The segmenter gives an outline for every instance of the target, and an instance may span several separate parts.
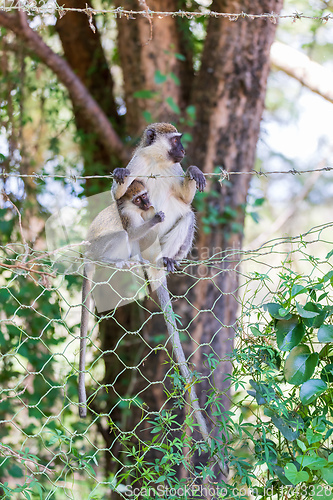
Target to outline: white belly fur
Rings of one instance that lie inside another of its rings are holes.
[[[151,203],[153,206],[156,212],[163,211],[165,215],[165,220],[157,225],[156,229],[160,237],[163,235],[174,225],[177,220],[192,211],[190,205],[175,197],[171,187],[177,182],[182,183],[182,177],[171,177],[169,178],[138,178],[145,183]],[[161,175],[175,175],[175,171],[169,170],[166,172]],[[181,166],[178,166],[176,175],[182,172]],[[163,182],[163,190],[160,188]],[[147,175],[151,174],[148,170]],[[157,170],[155,166],[155,172]]]

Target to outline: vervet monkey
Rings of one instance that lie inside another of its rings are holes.
[[[116,200],[117,211],[114,204],[109,206],[99,213],[93,221],[88,231],[87,238],[90,244],[86,253],[87,257],[93,260],[97,260],[114,263],[118,261],[125,261],[138,254],[138,247],[137,243],[148,236],[154,226],[164,221],[165,217],[163,212],[156,213],[150,201],[147,191],[143,182],[139,180],[134,180],[123,195]]]
[[[144,181],[152,206],[158,211],[162,210],[166,215],[165,219],[157,228],[163,259],[168,271],[174,272],[177,261],[185,257],[191,249],[194,235],[195,220],[191,205],[197,187],[201,192],[205,188],[206,182],[204,175],[197,166],[190,166],[187,170],[184,178],[184,172],[179,162],[183,159],[185,152],[181,142],[181,135],[173,125],[166,123],[155,123],[148,126],[144,132],[140,143],[127,167],[114,169],[114,182],[112,188],[112,192],[116,200],[123,196],[135,178]]]
[[[125,193],[117,200],[116,204],[111,205],[99,213],[90,225],[87,236],[89,243],[86,257],[92,261],[98,261],[110,263],[116,263],[122,261],[127,261],[132,257],[140,254],[138,243],[144,248],[149,246],[157,236],[152,230],[156,225],[162,223],[165,217],[163,212],[156,213],[150,202],[146,189],[142,181],[134,180]],[[86,417],[87,412],[86,403],[85,376],[86,341],[87,336],[89,311],[91,310],[91,299],[92,285],[95,268],[94,262],[85,262],[82,292],[82,301],[80,335],[79,378],[78,390],[79,396],[79,417]]]
[[[162,252],[163,261],[168,271],[173,272],[178,261],[186,256],[191,249],[194,235],[195,220],[191,205],[197,188],[201,191],[205,189],[206,181],[204,175],[196,166],[190,166],[185,174],[179,162],[183,159],[185,152],[181,142],[181,135],[173,125],[167,123],[155,123],[148,126],[144,132],[140,143],[126,169],[118,168],[114,170],[114,182],[112,186],[112,192],[116,200],[123,196],[135,178],[144,181],[152,204],[156,210],[162,210],[165,214],[165,220],[156,228]],[[195,390],[193,377],[186,360],[180,340],[165,277],[159,279],[160,285],[156,291],[164,315],[168,333],[171,340],[174,353],[187,386],[190,400],[202,435],[210,448],[211,442],[205,418],[200,408]],[[225,471],[224,463],[218,459],[221,470]]]

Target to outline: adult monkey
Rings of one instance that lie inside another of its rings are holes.
[[[158,226],[157,231],[161,247],[163,260],[167,270],[173,272],[178,261],[185,257],[191,249],[194,235],[195,220],[191,205],[197,187],[201,192],[205,188],[206,182],[204,175],[197,166],[190,166],[187,170],[184,178],[184,172],[179,162],[184,158],[185,151],[181,143],[181,135],[173,125],[167,123],[155,123],[148,126],[144,132],[139,145],[135,151],[127,167],[115,169],[112,190],[113,195],[116,200],[123,196],[135,178],[143,181],[147,189],[149,197],[153,206],[157,212],[161,211],[165,212],[165,220]]]
[[[155,123],[148,126],[143,133],[140,143],[126,168],[118,168],[114,170],[114,182],[112,186],[112,194],[116,200],[122,197],[134,179],[142,180],[145,184],[151,203],[157,212],[162,211],[165,215],[165,219],[156,228],[162,253],[163,260],[167,270],[173,272],[178,260],[186,257],[192,246],[194,234],[195,220],[191,206],[196,190],[203,191],[206,185],[205,177],[198,167],[190,165],[185,174],[179,162],[185,157],[185,151],[181,143],[181,135],[173,125],[167,123]],[[186,360],[181,344],[165,276],[158,280],[160,285],[156,290],[174,352],[182,374],[186,382],[191,403],[201,433],[210,448],[211,440],[204,415],[201,410],[195,390],[193,377]],[[217,456],[217,461],[222,472],[226,473],[226,465]]]

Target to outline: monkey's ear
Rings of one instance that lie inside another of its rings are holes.
[[[146,132],[146,142],[147,146],[151,145],[154,141],[156,137],[156,132],[152,129],[148,129]]]

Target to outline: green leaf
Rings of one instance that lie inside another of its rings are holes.
[[[320,442],[323,438],[322,434],[315,431],[311,428],[308,428],[306,431],[306,438],[309,444],[309,445]]]
[[[296,308],[299,315],[304,318],[313,318],[317,316],[318,316],[319,313],[317,312],[307,310],[303,307],[297,302],[296,303]]]
[[[171,96],[169,96],[166,100],[167,103],[174,113],[179,114],[180,114],[180,109]]]
[[[323,368],[320,376],[323,381],[327,383],[333,382],[333,364],[329,364],[325,366]]]
[[[250,212],[248,213],[256,224],[258,224],[260,220],[260,217],[258,213],[256,212]]]
[[[180,81],[178,77],[175,73],[171,72],[170,71],[170,76],[172,80],[177,84],[175,85],[180,85],[181,82]]]
[[[333,342],[333,325],[322,325],[319,329],[317,334],[318,338],[318,341],[322,343],[328,343]]]
[[[296,460],[301,466],[303,468],[307,467],[312,470],[318,470],[324,467],[328,464],[326,460],[315,455],[311,456],[304,455],[296,456]]]
[[[156,92],[148,90],[141,90],[133,93],[133,97],[135,98],[148,99],[153,98],[156,94]]]
[[[288,480],[287,479],[284,472],[283,468],[279,466],[275,466],[274,465],[273,470],[277,476],[280,480],[282,484],[287,485],[291,485],[292,483]]]
[[[304,306],[304,310],[309,311],[311,311],[317,313],[317,316],[313,318],[305,318],[304,317],[303,322],[307,327],[314,328],[319,328],[323,323],[326,318],[329,314],[325,309],[326,308],[321,308],[321,306],[317,304],[312,302],[309,302]]]
[[[295,296],[300,294],[303,293],[307,293],[307,289],[303,286],[298,284],[294,284],[291,291],[291,297],[295,297]]]
[[[291,351],[285,362],[284,373],[286,380],[291,384],[295,385],[299,385],[307,381],[312,375],[317,365],[319,357],[318,353],[311,353],[307,345],[301,344],[301,345],[294,347]]]
[[[176,60],[177,59],[181,61],[185,61],[186,59],[186,58],[183,54],[177,53],[175,53]]]
[[[326,273],[322,279],[323,283],[324,282],[331,280],[333,276],[333,270],[329,271],[328,273]]]
[[[192,142],[193,138],[192,134],[188,133],[185,132],[182,136],[182,143],[184,144],[188,144],[186,143]]]
[[[304,452],[308,449],[307,448],[304,442],[298,439],[297,438],[297,443],[300,449]]]
[[[154,80],[156,84],[160,84],[164,83],[167,79],[167,76],[163,74],[158,70],[156,70],[154,76]]]
[[[305,382],[301,387],[300,392],[300,398],[303,404],[303,405],[307,405],[316,400],[321,394],[327,390],[327,384],[323,380],[317,379],[310,379]]]
[[[11,477],[16,478],[22,478],[24,475],[22,469],[16,464],[14,464],[14,465],[7,469],[7,472]]]
[[[40,500],[43,500],[43,492],[44,488],[43,487],[40,483],[37,483],[34,485],[38,491]]]
[[[296,485],[302,482],[306,482],[309,478],[308,472],[304,471],[297,471],[297,470],[296,466],[292,463],[288,463],[284,468],[285,475],[292,483],[292,484]]]
[[[304,422],[302,418],[297,414],[293,412],[289,412],[286,416],[284,415],[279,415],[274,411],[268,408],[265,408],[264,413],[267,416],[271,418],[272,422],[279,430],[288,441],[293,441],[298,438],[300,430],[304,428]]]
[[[254,202],[253,205],[254,207],[258,207],[263,205],[265,201],[265,198],[263,197],[259,197],[261,198],[257,198]]]
[[[285,311],[285,310],[280,304],[276,303],[267,303],[262,306],[264,310],[268,311],[271,316],[276,319],[282,320],[283,319],[289,319],[293,316],[287,311],[281,315],[281,311]]]
[[[324,468],[321,470],[321,474],[324,480],[330,485],[332,485],[333,483],[333,468],[329,467],[330,468]]]
[[[152,123],[153,120],[152,115],[151,113],[145,110],[142,114],[144,118],[147,123]]]
[[[328,253],[325,258],[326,259],[328,260],[333,254],[333,250],[332,250],[329,252]]]
[[[253,387],[254,391],[247,391],[249,395],[255,397],[259,406],[260,405],[270,402],[273,399],[275,399],[275,393],[274,389],[267,384],[265,383],[258,383],[253,380],[249,380],[250,384]]]
[[[261,334],[261,333],[257,326],[252,325],[251,327],[250,325],[250,329],[251,331],[254,336],[260,336]]]
[[[194,120],[196,115],[196,107],[193,105],[191,105],[186,108],[186,112],[190,118]]]
[[[293,441],[298,438],[299,434],[299,430],[295,430],[287,420],[283,417],[278,416],[276,415],[272,415],[271,419],[273,423],[276,427],[287,440],[288,441]]]
[[[303,324],[299,322],[298,318],[295,314],[288,320],[281,320],[277,322],[276,328],[276,332],[277,344],[280,350],[287,351],[298,345],[301,341],[304,335],[305,331]]]

